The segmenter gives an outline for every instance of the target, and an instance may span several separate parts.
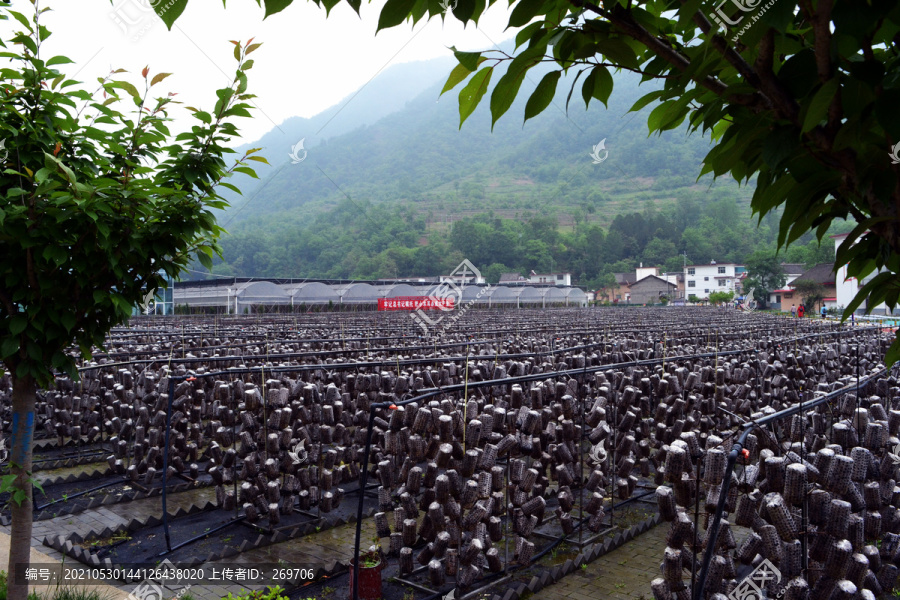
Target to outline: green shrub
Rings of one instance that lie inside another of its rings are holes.
[[[289,600],[287,596],[281,594],[285,590],[279,586],[269,586],[265,592],[260,590],[248,592],[244,594],[234,595],[230,593],[222,600]]]

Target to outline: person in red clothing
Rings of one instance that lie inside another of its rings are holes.
[[[805,312],[805,308],[802,304],[798,306],[797,314],[799,318],[803,318]]]

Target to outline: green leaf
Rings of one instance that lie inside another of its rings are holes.
[[[213,265],[212,260],[205,252],[198,252],[197,257],[200,262],[204,267],[208,269],[212,269]]]
[[[61,324],[65,327],[68,332],[71,332],[77,323],[77,320],[75,316],[68,312],[61,313],[60,320]]]
[[[465,87],[460,91],[459,98],[460,128],[465,121],[472,113],[478,105],[486,92],[488,88],[493,71],[493,67],[486,67],[477,72]]]
[[[415,5],[416,0],[387,0],[379,16],[377,31],[398,25],[409,17]]]
[[[492,119],[492,127],[500,117],[508,111],[516,97],[528,70],[538,63],[544,55],[545,45],[538,44],[525,50],[515,57],[509,65],[507,71],[500,79],[492,92],[490,104]]]
[[[596,45],[599,51],[604,57],[608,59],[607,62],[632,68],[639,68],[639,64],[634,49],[626,42],[625,38],[608,38],[597,40]]]
[[[292,0],[264,0],[265,10],[265,14],[264,19],[283,10],[292,3]]]
[[[46,62],[46,66],[51,66],[61,64],[69,64],[75,62],[67,57],[63,56],[53,56]]]
[[[63,264],[66,260],[68,256],[67,252],[62,247],[54,245],[47,245],[42,252],[42,257],[47,260],[53,262],[57,265]]]
[[[542,78],[535,90],[529,98],[526,104],[524,120],[526,121],[531,118],[538,115],[549,106],[555,95],[557,85],[562,71],[551,71]]]
[[[50,166],[55,165],[58,170],[63,173],[69,182],[71,184],[75,185],[77,182],[75,175],[71,168],[62,163],[57,157],[45,152],[44,155],[45,161],[45,165]]]
[[[121,81],[114,81],[110,82],[109,86],[113,88],[119,88],[125,91],[135,99],[135,100],[140,101],[141,97],[136,87],[129,82]]]
[[[531,21],[534,17],[540,13],[542,8],[545,4],[545,0],[519,0],[515,5],[509,19],[509,27],[520,27],[525,25]]]
[[[28,322],[27,317],[23,314],[19,313],[19,314],[14,315],[10,321],[9,328],[10,333],[15,336],[20,334],[26,329]]]
[[[34,32],[31,21],[21,13],[16,11],[9,11],[16,20],[20,23],[30,32]]]
[[[219,185],[236,193],[239,195],[243,195],[241,189],[236,186],[227,182],[219,182],[218,186]]]
[[[240,166],[233,169],[236,172],[242,173],[252,177],[258,180],[258,177],[253,169],[246,167],[242,167]]]
[[[166,0],[165,2],[161,1],[154,2],[154,9],[157,14],[164,22],[168,29],[171,29],[175,21],[182,13],[187,5],[187,0]]]
[[[843,319],[848,319],[862,303],[871,297],[874,291],[877,290],[883,286],[887,287],[891,280],[895,275],[887,271],[879,274],[874,277],[865,285],[861,288],[844,310]],[[867,304],[873,306],[877,306],[880,302],[872,300]]]
[[[125,314],[129,314],[133,308],[130,302],[121,295],[117,293],[110,294],[112,300],[118,311]]]
[[[481,52],[468,52],[458,51],[454,49],[454,55],[460,65],[461,65],[469,71],[472,72],[476,71],[477,69],[483,61],[482,54]]]
[[[900,332],[892,343],[887,352],[885,358],[885,365],[889,370],[900,358]]]
[[[653,109],[648,117],[648,127],[650,132],[659,131],[664,131],[675,127],[680,124],[687,112],[687,106],[688,98],[684,96],[676,100],[671,100],[663,103]]]
[[[20,347],[19,339],[16,337],[6,337],[0,345],[0,354],[2,354],[2,358],[7,358],[17,353]]]
[[[833,78],[824,84],[815,94],[809,104],[803,123],[801,132],[804,133],[814,128],[826,117],[828,109],[838,89],[839,81],[837,78]]]
[[[606,106],[609,97],[613,89],[613,80],[611,75],[605,66],[597,66],[592,69],[585,80],[582,85],[582,95],[587,109],[591,98],[599,100]]]
[[[517,49],[527,41],[533,38],[544,34],[543,29],[543,22],[537,21],[526,26],[519,31],[516,35],[515,42],[515,46]]]
[[[472,74],[478,66],[487,59],[482,57],[476,63],[475,69],[470,69],[465,65],[461,63],[456,65],[450,74],[441,92],[441,95],[453,88]]]
[[[658,100],[663,92],[659,91],[655,91],[647,94],[636,101],[629,111],[630,112],[635,112],[639,111],[652,102]]]
[[[8,474],[0,477],[0,493],[4,493],[8,492],[13,489],[13,485],[16,479],[17,479],[17,475],[13,474]]]

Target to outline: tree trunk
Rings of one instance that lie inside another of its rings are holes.
[[[30,562],[33,500],[31,479],[32,463],[32,440],[34,429],[34,414],[36,389],[34,380],[31,376],[17,377],[13,374],[12,417],[12,428],[10,458],[10,473],[16,475],[15,487],[25,491],[25,499],[19,504],[11,500],[11,534],[8,570],[8,600],[27,600],[28,586],[23,574]],[[17,584],[17,579],[21,579],[25,585]],[[22,572],[17,578],[17,572]]]

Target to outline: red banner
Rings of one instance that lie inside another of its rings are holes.
[[[410,296],[412,297],[378,298],[378,311],[403,311],[430,310],[452,310],[454,307],[454,301],[453,297],[422,296]]]

